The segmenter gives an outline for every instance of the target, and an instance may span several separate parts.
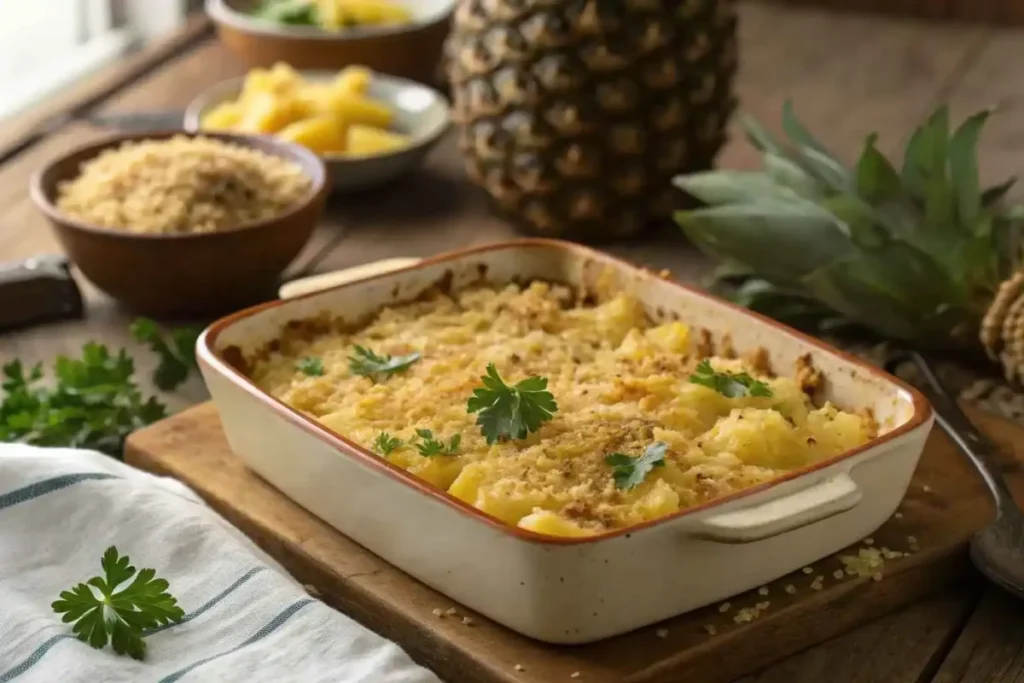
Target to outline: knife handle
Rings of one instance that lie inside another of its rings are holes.
[[[63,256],[41,256],[14,263],[0,265],[0,331],[9,331],[51,321],[81,318],[85,312],[82,295],[70,272],[70,263]]]

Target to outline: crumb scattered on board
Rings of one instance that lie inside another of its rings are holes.
[[[655,631],[657,637],[662,639],[667,638],[669,633],[668,629],[664,628],[660,628]]]

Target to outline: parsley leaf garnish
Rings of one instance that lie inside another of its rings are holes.
[[[27,370],[19,360],[10,361],[0,368],[0,442],[15,442],[43,446],[80,448],[100,451],[117,458],[122,457],[123,443],[129,433],[166,417],[166,407],[154,397],[144,398],[134,379],[134,361],[123,348],[113,356],[105,345],[87,343],[79,359],[60,356],[54,361],[51,386],[42,386],[44,375],[42,365],[38,364]]]
[[[705,359],[698,364],[695,374],[690,375],[689,382],[708,387],[729,398],[737,398],[746,396],[761,397],[773,397],[773,392],[767,384],[752,377],[746,373],[715,372],[708,360]]]
[[[374,450],[383,455],[388,455],[404,445],[403,439],[391,436],[388,432],[381,432],[376,438],[374,442]]]
[[[181,328],[172,330],[166,334],[161,331],[155,322],[147,318],[136,318],[130,326],[130,333],[137,342],[147,345],[159,357],[159,363],[153,374],[153,383],[161,390],[170,391],[176,388],[187,379],[191,371],[198,368],[195,353],[195,347],[199,334],[198,330],[191,328]]]
[[[297,369],[308,376],[323,376],[326,372],[322,360],[318,357],[308,356],[299,360],[296,365]]]
[[[408,369],[413,363],[420,359],[421,355],[418,351],[403,356],[379,355],[365,347],[357,345],[354,348],[354,354],[349,357],[349,369],[354,374],[369,377],[375,381],[381,376],[385,376]]]
[[[510,387],[501,379],[493,363],[487,365],[486,375],[481,377],[484,387],[473,390],[473,395],[467,402],[467,413],[479,412],[476,422],[489,444],[506,439],[524,439],[529,432],[537,431],[543,423],[551,419],[558,406],[552,394],[546,390],[548,379],[533,375]]]
[[[461,440],[461,434],[454,434],[446,445],[443,440],[435,440],[431,430],[425,429],[416,429],[416,436],[424,440],[421,442],[413,442],[420,454],[425,457],[431,457],[439,455],[453,455],[457,453]]]
[[[167,592],[168,581],[155,577],[155,569],[143,569],[137,572],[127,556],[119,556],[116,547],[110,546],[103,555],[101,564],[105,577],[95,577],[60,594],[60,598],[52,603],[53,611],[63,615],[63,623],[74,622],[73,631],[79,639],[98,649],[103,648],[109,640],[116,654],[127,654],[137,660],[143,659],[146,652],[146,645],[143,639],[146,630],[170,623],[180,622],[184,617],[184,613],[173,596]],[[117,587],[135,576],[134,580],[118,592]]]
[[[613,468],[612,475],[617,488],[624,490],[630,490],[642,483],[647,475],[653,468],[664,466],[664,461],[667,444],[659,441],[650,444],[642,455],[635,458],[620,452],[615,452],[605,456],[605,463]]]

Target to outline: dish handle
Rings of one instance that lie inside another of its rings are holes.
[[[863,496],[855,481],[847,473],[841,473],[788,495],[745,508],[716,515],[702,521],[699,528],[690,533],[700,538],[725,543],[739,544],[762,540],[820,521],[851,509],[859,504]]]

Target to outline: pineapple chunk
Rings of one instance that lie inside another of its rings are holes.
[[[239,98],[239,104],[246,105],[258,96],[259,94],[272,92],[270,73],[267,69],[254,68],[247,73],[244,80]]]
[[[406,24],[412,20],[412,16],[407,8],[381,0],[337,0],[350,20],[357,24],[373,25],[392,24]]]
[[[319,116],[293,122],[278,132],[278,137],[287,141],[302,145],[320,154],[345,151],[345,130],[343,122],[331,116]]]
[[[346,146],[346,153],[352,155],[373,155],[387,153],[405,147],[410,139],[404,135],[368,126],[354,123],[348,127]]]
[[[268,75],[268,84],[272,92],[279,94],[293,94],[300,86],[302,82],[300,75],[289,65],[282,62],[278,62],[273,65]]]
[[[596,532],[585,529],[577,524],[550,511],[538,509],[523,517],[518,523],[519,527],[536,533],[562,537],[582,537],[594,535]]]
[[[384,104],[374,100],[333,89],[324,103],[325,113],[330,113],[354,124],[361,124],[378,128],[386,129],[391,126],[393,119],[393,112]]]
[[[239,103],[229,101],[217,105],[202,116],[200,124],[200,129],[215,131],[230,131],[242,121],[243,111]]]
[[[275,133],[292,123],[302,118],[304,113],[303,108],[298,100],[290,97],[277,96],[268,92],[260,92],[253,95],[252,99],[247,103],[245,112],[238,124],[236,129],[243,132],[264,134]]]
[[[429,483],[443,490],[447,489],[458,477],[463,467],[458,457],[440,456],[428,458],[417,455],[418,460],[408,469],[411,473],[423,479]]]
[[[459,475],[452,483],[448,489],[448,493],[457,498],[471,505],[475,504],[480,487],[486,477],[486,470],[480,464],[472,463],[463,468]]]
[[[365,94],[369,86],[372,76],[371,71],[365,67],[357,66],[350,66],[341,71],[336,78],[333,84],[334,90],[341,94],[360,96]]]
[[[718,420],[711,429],[700,438],[704,452],[710,455],[731,454],[747,465],[783,470],[793,469],[807,465],[810,454],[798,431],[777,411],[752,408],[733,409],[728,416]]]
[[[689,342],[689,326],[679,322],[670,322],[650,329],[645,332],[647,339],[659,349],[666,352],[683,354],[687,351]]]

